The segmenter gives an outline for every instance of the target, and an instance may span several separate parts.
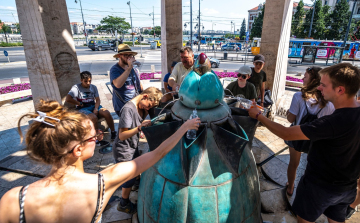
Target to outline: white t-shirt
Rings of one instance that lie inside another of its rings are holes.
[[[183,62],[178,62],[175,66],[169,78],[173,78],[176,83],[180,85],[188,74],[193,70],[193,66],[188,69],[186,69],[182,63]]]
[[[306,110],[304,100],[302,97],[302,92],[298,92],[293,95],[293,96],[289,112],[296,116],[295,125],[299,125],[299,123],[302,118],[306,113]],[[316,101],[315,99],[311,98],[306,101],[306,105],[308,110],[311,114],[316,114],[318,113],[320,109],[319,104],[313,105]],[[328,102],[324,108],[322,109],[318,115],[318,119],[319,118],[323,116],[329,115],[333,113],[335,109],[332,103]]]

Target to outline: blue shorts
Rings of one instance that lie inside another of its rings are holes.
[[[89,114],[93,113],[94,109],[95,109],[95,105],[91,105],[91,106],[84,107],[79,109],[78,111],[85,114],[85,115],[89,115]],[[98,109],[98,111],[102,108],[101,104]]]
[[[345,221],[347,207],[355,201],[357,190],[355,189],[343,192],[338,192],[332,191],[317,185],[303,176],[298,185],[296,192],[296,196],[292,206],[292,209],[294,213],[302,218],[307,221],[315,222],[320,215],[323,214],[327,217],[335,221],[341,222]]]

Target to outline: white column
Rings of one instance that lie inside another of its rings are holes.
[[[80,82],[80,71],[74,44],[71,32],[70,24],[65,0],[16,0],[17,9],[18,13],[27,65],[34,103],[36,104],[39,99],[53,99],[62,102],[73,84]]]
[[[293,0],[270,0],[266,2],[261,41],[260,53],[264,55],[266,60],[264,71],[266,72],[267,76],[266,88],[272,89],[272,97],[275,103],[275,106],[273,110],[275,112],[278,106],[281,105],[281,98],[285,91],[285,85],[287,70],[289,46],[290,35],[293,6]]]
[[[162,80],[166,73],[170,72],[171,63],[174,61],[180,62],[180,50],[182,46],[182,0],[161,0],[161,56],[162,64],[161,62]]]

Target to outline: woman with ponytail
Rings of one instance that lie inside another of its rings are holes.
[[[295,93],[293,96],[290,108],[287,112],[287,120],[294,125],[299,125],[303,118],[308,114],[315,115],[319,118],[323,116],[332,114],[335,109],[332,103],[325,100],[322,94],[317,88],[319,87],[321,78],[319,72],[322,68],[314,66],[306,69],[303,80],[303,86],[300,92]],[[297,168],[300,162],[301,152],[306,152],[307,150],[298,149],[294,147],[295,142],[291,141],[284,141],[289,146],[290,154],[290,160],[287,172],[288,180],[286,193],[290,196],[293,194],[294,186],[294,180],[295,182]]]

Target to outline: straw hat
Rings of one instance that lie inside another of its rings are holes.
[[[132,51],[130,47],[126,44],[120,44],[118,47],[118,53],[113,56],[115,58],[120,58],[118,57],[122,54],[133,54],[134,56],[137,55],[137,52]]]

